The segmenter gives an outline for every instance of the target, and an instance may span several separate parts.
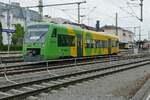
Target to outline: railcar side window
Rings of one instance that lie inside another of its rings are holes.
[[[98,48],[99,48],[99,41],[97,40],[95,40],[95,47]]]
[[[119,47],[119,41],[117,39],[116,43],[116,47]]]
[[[102,48],[102,41],[99,41],[99,48]]]
[[[58,38],[58,46],[62,47],[65,46],[75,46],[75,36],[67,35],[60,35],[59,33]]]
[[[94,39],[92,42],[92,48],[95,48],[96,47],[96,43]]]
[[[107,46],[107,41],[95,40],[91,40],[87,39],[86,42],[86,48],[106,48]]]
[[[107,48],[108,46],[108,45],[107,41],[102,41],[102,48]]]
[[[116,42],[114,41],[112,41],[112,47],[116,47]]]
[[[57,35],[57,29],[55,29],[57,28],[53,29],[52,33],[52,37],[56,37]]]
[[[105,46],[105,42],[103,40],[102,42],[102,48],[106,47]]]
[[[96,47],[97,48],[102,48],[102,42],[100,40],[96,40],[96,45],[95,43]]]
[[[86,48],[90,48],[91,46],[90,47],[91,41],[92,40],[88,39],[86,41]]]

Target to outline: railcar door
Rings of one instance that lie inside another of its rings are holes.
[[[108,54],[111,54],[112,52],[112,44],[111,39],[108,39]]]
[[[83,47],[82,42],[83,44],[83,39],[82,34],[77,34],[77,57],[82,57],[83,55],[83,48],[82,45]]]

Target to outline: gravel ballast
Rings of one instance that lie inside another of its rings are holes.
[[[149,65],[147,65],[145,66],[139,67],[137,68],[122,72],[107,76],[92,80],[72,86],[70,86],[66,88],[61,88],[63,89],[53,91],[49,93],[46,93],[46,95],[39,95],[39,100],[129,100],[139,89],[144,83],[145,81],[145,77],[147,77],[150,73],[149,74],[150,69]]]

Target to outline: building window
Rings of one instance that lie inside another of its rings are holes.
[[[123,32],[123,36],[126,36],[125,32],[124,34]]]

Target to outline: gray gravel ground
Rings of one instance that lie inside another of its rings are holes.
[[[129,100],[130,97],[134,94],[138,84],[138,81],[149,74],[150,74],[150,65],[146,65],[148,66],[145,66],[118,73],[108,76],[103,77],[98,79],[91,80],[83,83],[80,83],[74,86],[70,86],[66,88],[62,88],[59,90],[55,90],[49,93],[44,93],[37,96],[38,98],[38,100]],[[33,100],[32,98],[28,98],[29,100]],[[35,99],[37,100],[37,98]]]

